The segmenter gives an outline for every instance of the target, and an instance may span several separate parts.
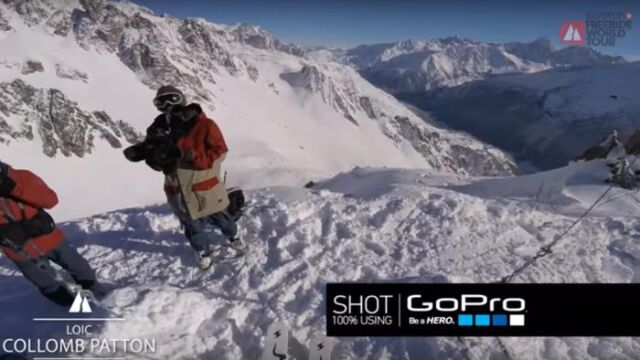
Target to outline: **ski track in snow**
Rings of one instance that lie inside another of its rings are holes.
[[[103,302],[103,306],[128,321],[99,324],[101,338],[143,337],[156,339],[159,352],[147,357],[162,359],[255,359],[260,356],[267,326],[282,320],[292,328],[291,351],[295,359],[305,359],[308,340],[325,331],[325,282],[494,282],[513,271],[574,220],[576,208],[586,208],[607,186],[595,185],[591,192],[577,191],[579,186],[556,187],[543,201],[521,191],[537,193],[543,183],[564,174],[568,185],[605,166],[596,162],[525,177],[480,180],[458,179],[448,175],[412,170],[378,170],[358,169],[317,184],[311,189],[284,187],[266,188],[249,193],[248,211],[239,223],[250,250],[243,262],[217,265],[205,273],[197,269],[192,251],[180,231],[178,221],[164,205],[118,211],[63,224],[64,232],[98,270],[98,276],[120,285]],[[336,359],[609,359],[638,359],[640,344],[632,338],[369,338],[338,338],[334,353]],[[640,276],[640,222],[637,217],[614,212],[636,202],[629,197],[618,198],[584,219],[553,251],[515,278],[513,282],[636,282]],[[32,286],[18,276],[6,259],[0,260],[0,306],[4,313],[0,336],[62,336],[60,324],[34,325],[30,318],[65,313],[44,301]],[[510,195],[497,196],[495,191],[511,189]]]

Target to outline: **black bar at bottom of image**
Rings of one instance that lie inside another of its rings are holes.
[[[326,307],[327,335],[332,336],[640,336],[640,284],[464,284],[328,283],[326,291]]]

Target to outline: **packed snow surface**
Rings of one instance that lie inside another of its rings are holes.
[[[474,178],[440,173],[429,170],[356,169],[317,183],[312,188],[284,187],[264,188],[249,192],[247,214],[238,222],[250,249],[244,261],[234,264],[218,264],[208,271],[197,270],[192,251],[181,234],[178,222],[165,205],[116,211],[63,224],[64,232],[98,271],[98,276],[119,286],[103,300],[101,314],[124,317],[127,321],[96,323],[96,331],[101,338],[141,338],[157,340],[156,352],[142,357],[158,359],[256,359],[261,353],[267,326],[280,320],[292,327],[291,352],[295,359],[306,359],[306,345],[313,336],[325,332],[324,291],[326,282],[493,282],[510,273],[573,222],[608,186],[602,182],[608,170],[603,162],[595,161],[528,176],[504,178]],[[638,194],[614,188],[596,209],[555,246],[551,254],[540,259],[515,278],[513,282],[637,282],[640,278],[640,227]],[[336,338],[335,359],[635,359],[640,356],[640,342],[633,338],[369,338]],[[31,318],[65,316],[67,312],[50,305],[4,258],[0,260],[0,308],[4,309],[0,337],[42,337],[63,336],[64,327],[57,323],[34,323]]]

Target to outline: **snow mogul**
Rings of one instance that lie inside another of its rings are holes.
[[[221,165],[228,151],[227,145],[219,128],[215,122],[206,116],[199,104],[193,103],[187,105],[185,95],[176,87],[168,85],[159,88],[153,102],[156,108],[161,112],[149,127],[144,141],[125,149],[124,154],[127,159],[134,162],[145,160],[148,165],[155,170],[164,172],[165,178],[164,190],[169,204],[175,214],[179,219],[189,242],[195,251],[200,268],[207,269],[212,265],[215,248],[213,238],[206,230],[209,225],[219,229],[230,247],[239,252],[244,251],[244,245],[238,236],[236,221],[244,198],[240,190],[228,192],[221,177]]]
[[[95,272],[81,255],[65,241],[63,232],[57,228],[55,222],[45,209],[50,209],[58,204],[57,194],[47,186],[43,180],[28,170],[15,169],[0,161],[0,248],[7,257],[14,262],[24,277],[34,284],[46,298],[61,306],[68,307],[73,303],[77,291],[87,290],[102,295],[106,288],[96,281]],[[66,270],[75,282],[73,286],[63,281],[49,261],[56,263]]]

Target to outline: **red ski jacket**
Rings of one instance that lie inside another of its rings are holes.
[[[185,112],[190,112],[195,114],[195,121],[192,127],[183,134],[179,136],[175,136],[175,141],[182,154],[182,158],[178,161],[178,167],[195,170],[205,170],[213,168],[215,161],[219,159],[228,152],[228,148],[220,129],[214,121],[207,117],[200,106],[194,103],[186,106]],[[147,137],[157,136],[160,134],[169,134],[173,137],[171,130],[164,113],[155,118],[154,122],[147,130]],[[165,191],[168,196],[172,196],[180,191],[179,187],[165,186]],[[161,171],[161,169],[152,166],[154,170]]]
[[[228,148],[220,129],[214,121],[208,118],[199,105],[194,103],[186,106],[185,112],[195,113],[196,120],[191,128],[184,134],[175,137],[176,144],[180,149],[183,155],[181,162],[185,165],[196,170],[203,170],[212,168],[215,161],[228,152]],[[165,115],[161,114],[155,118],[152,124],[147,130],[147,137],[152,137],[169,134],[170,136],[174,137]],[[154,169],[160,171],[159,167]]]
[[[223,155],[228,152],[228,148],[221,132],[219,128],[215,122],[207,117],[203,111],[198,116],[195,124],[187,136],[178,139],[177,144],[184,154],[187,161],[191,162],[194,168],[198,170],[203,170],[211,168],[214,162]]]
[[[52,209],[58,202],[57,194],[49,188],[43,180],[28,170],[22,170],[10,168],[8,175],[16,184],[8,198],[0,197],[0,225],[8,223],[10,221],[19,221],[22,219],[32,219],[37,213],[39,209]],[[46,254],[58,247],[65,237],[62,231],[56,228],[53,232],[34,238],[25,243],[24,250],[32,257],[39,257],[43,254]],[[0,248],[8,258],[16,262],[28,260],[23,255],[18,253],[9,247],[0,245]]]

